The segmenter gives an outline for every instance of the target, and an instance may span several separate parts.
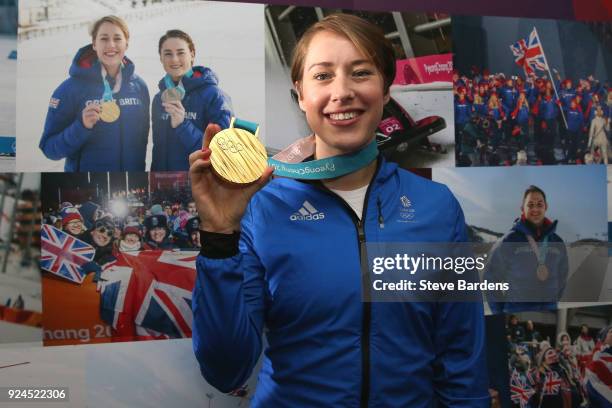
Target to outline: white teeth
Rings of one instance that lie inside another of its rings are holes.
[[[330,118],[333,120],[348,120],[354,118],[358,115],[357,112],[345,112],[343,113],[333,113],[329,114]]]

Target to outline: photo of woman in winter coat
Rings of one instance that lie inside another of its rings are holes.
[[[129,40],[129,30],[124,20],[115,16],[105,16],[94,23],[91,33],[92,43],[81,48],[74,58],[69,71],[70,76],[54,91],[50,101],[42,137],[39,146],[47,158],[54,160],[65,159],[64,172],[103,171],[144,171],[146,149],[149,131],[149,94],[145,82],[135,74],[135,64],[125,56]]]
[[[144,241],[143,248],[146,250],[167,249],[171,249],[174,247],[168,226],[167,216],[163,215],[151,215],[145,219],[144,223],[146,230],[144,237]]]
[[[177,171],[189,169],[188,155],[201,148],[203,131],[209,123],[216,123],[223,129],[228,127],[232,114],[229,97],[219,88],[216,74],[209,68],[201,66],[194,66],[196,52],[194,42],[188,34],[180,30],[169,30],[159,40],[159,54],[162,65],[166,73],[159,83],[159,92],[154,96],[152,108],[153,136],[153,148],[152,171]]]
[[[456,199],[447,187],[408,172],[370,152],[395,75],[395,55],[392,46],[378,27],[354,15],[336,14],[327,16],[307,29],[294,48],[291,76],[300,106],[311,130],[315,160],[338,160],[351,153],[363,159],[358,166],[338,175],[310,182],[278,177],[268,182],[273,169],[269,166],[257,182],[244,186],[229,185],[212,173],[210,139],[221,128],[211,124],[205,131],[204,147],[190,155],[192,192],[200,218],[201,251],[197,261],[197,279],[192,300],[193,316],[193,347],[204,379],[224,393],[241,387],[248,379],[266,346],[251,407],[369,407],[489,406],[484,351],[484,317],[481,303],[367,302],[362,296],[371,290],[367,261],[363,257],[367,242],[454,242],[467,240],[464,215]],[[402,214],[412,214],[408,223]],[[316,164],[309,159],[302,166]]]
[[[567,250],[561,237],[556,234],[557,221],[552,221],[545,216],[548,208],[545,191],[531,184],[524,192],[521,207],[521,214],[512,227],[492,248],[486,269],[484,278],[494,282],[509,282],[511,290],[506,294],[489,298],[489,305],[493,313],[510,313],[529,310],[554,310],[566,284],[568,273],[568,261]]]

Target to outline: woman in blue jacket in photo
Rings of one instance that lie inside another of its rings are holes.
[[[222,182],[211,170],[210,140],[220,127],[213,124],[205,129],[204,148],[190,155],[192,190],[202,222],[200,226],[202,250],[197,260],[197,277],[193,298],[193,347],[205,380],[225,393],[238,388],[248,380],[263,350],[263,362],[251,407],[489,407],[485,358],[483,303],[401,302],[363,302],[362,291],[370,291],[366,244],[372,242],[453,242],[466,240],[466,228],[462,209],[447,187],[402,170],[375,154],[345,175],[309,182],[279,177],[267,183],[273,170],[269,166],[258,181],[242,188]],[[309,27],[295,47],[291,73],[299,104],[314,135],[314,157],[318,160],[360,152],[372,145],[395,74],[395,57],[392,46],[379,28],[355,16],[336,13]]]
[[[92,30],[92,43],[80,49],[74,58],[69,72],[70,76],[54,91],[50,101],[43,134],[39,146],[45,156],[52,160],[65,159],[64,171],[69,172],[102,171],[144,171],[146,149],[149,131],[149,94],[145,82],[135,74],[134,64],[124,55],[128,47],[129,35],[127,24],[121,18],[114,16],[105,16],[94,23]]]
[[[232,114],[229,97],[218,87],[218,80],[212,69],[201,66],[194,66],[195,47],[190,35],[180,30],[169,30],[159,40],[159,49],[160,59],[166,74],[159,83],[160,92],[154,96],[152,110],[153,134],[153,148],[152,171],[180,171],[189,169],[189,154],[201,148],[203,131],[209,123],[215,123],[224,128],[228,128]]]
[[[508,282],[511,289],[503,295],[489,299],[489,305],[493,313],[512,313],[533,310],[555,310],[564,290],[568,276],[568,254],[563,240],[556,232],[557,221],[551,221],[546,216],[548,205],[544,191],[532,185],[525,190],[521,207],[521,217],[516,220],[510,231],[506,234],[494,245],[490,254],[484,278],[494,282]]]

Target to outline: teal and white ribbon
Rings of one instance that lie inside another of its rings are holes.
[[[112,101],[113,99],[113,93],[116,93],[120,91],[122,80],[122,75],[123,63],[122,63],[119,71],[116,78],[115,83],[113,88],[111,89],[110,85],[107,79],[107,72],[104,67],[105,66],[101,66],[101,74],[104,86],[104,90],[102,98],[103,102]]]
[[[178,85],[175,85],[174,82],[169,74],[164,75],[164,82],[166,89],[170,89],[177,88],[183,97],[184,96],[186,92],[181,80],[179,80]],[[191,68],[182,76],[185,76],[189,78],[193,75],[193,71]]]
[[[542,242],[541,248],[539,248],[535,240],[531,235],[527,235],[527,239],[537,259],[539,265],[545,265],[548,249],[549,240],[548,242],[548,236],[545,237]]]
[[[297,163],[290,163],[270,158],[268,162],[270,166],[274,167],[274,174],[279,176],[302,179],[313,180],[329,179],[339,177],[356,171],[370,164],[378,155],[378,150],[375,138],[364,148],[354,153]]]
[[[357,152],[310,161],[302,161],[314,154],[314,137],[310,136],[295,142],[268,160],[268,164],[274,168],[274,175],[291,178],[310,180],[318,180],[336,178],[356,171],[370,164],[378,155],[377,143],[375,138],[366,146]],[[255,135],[257,134],[259,126],[255,123],[242,120],[235,118],[230,126],[246,130]]]

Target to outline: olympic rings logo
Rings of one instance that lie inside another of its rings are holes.
[[[244,151],[244,147],[242,143],[236,143],[232,140],[227,141],[224,136],[220,136],[215,139],[218,146],[224,151],[229,151],[234,154],[239,152]]]

